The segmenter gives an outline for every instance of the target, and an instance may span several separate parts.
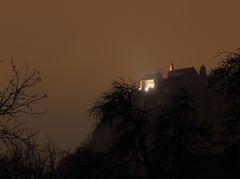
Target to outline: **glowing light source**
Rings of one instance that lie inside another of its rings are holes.
[[[145,91],[149,91],[149,89],[151,89],[155,88],[155,81],[152,79],[148,80],[145,80],[144,83],[144,89]]]
[[[143,87],[143,81],[140,81],[140,87],[137,89],[141,91]]]
[[[169,70],[170,72],[174,70],[174,65],[172,61],[171,61],[169,66]]]

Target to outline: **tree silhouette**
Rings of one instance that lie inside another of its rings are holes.
[[[1,155],[0,160],[0,178],[10,178],[14,179],[15,178],[22,179],[31,178],[35,179],[44,178],[58,178],[57,172],[57,168],[59,164],[67,155],[67,153],[61,150],[52,142],[48,142],[41,147],[32,142],[31,145],[26,145],[22,143],[18,143],[12,144],[10,148],[5,153]]]
[[[57,178],[74,178],[91,179],[96,178],[100,179],[109,178],[106,176],[110,174],[108,172],[106,169],[106,164],[104,160],[105,155],[103,153],[95,151],[85,146],[80,146],[82,147],[78,147],[74,153],[67,156],[59,163],[57,171]]]
[[[55,175],[55,171],[58,159],[58,151],[56,147],[53,143],[49,143],[41,149],[33,140],[34,134],[28,133],[28,129],[25,124],[25,117],[29,116],[33,117],[37,117],[46,111],[35,111],[33,106],[46,98],[47,94],[41,94],[34,92],[36,87],[41,81],[41,75],[36,69],[30,70],[27,64],[24,70],[17,69],[12,60],[11,62],[12,74],[5,88],[1,89],[0,94],[0,131],[1,149],[2,149],[0,157],[0,178],[51,178]]]
[[[194,109],[192,99],[188,93],[184,90],[175,95],[171,99],[169,96],[169,105],[156,105],[151,102],[148,97],[152,98],[156,94],[152,93],[146,96],[136,88],[134,84],[128,84],[123,81],[114,81],[112,88],[99,99],[90,110],[92,116],[99,120],[97,127],[98,128],[108,124],[113,132],[111,145],[106,153],[105,162],[111,163],[112,168],[116,167],[120,173],[113,169],[110,171],[118,173],[122,178],[124,173],[124,178],[146,178],[169,177],[171,173],[181,173],[181,166],[184,165],[184,159],[189,155],[193,153],[197,153],[200,147],[204,148],[202,143],[198,145],[200,140],[205,139],[211,135],[206,128],[205,123],[198,122],[197,115]]]
[[[225,134],[228,138],[228,142],[232,143],[239,144],[240,140],[239,136],[240,132],[240,52],[239,50],[235,52],[223,52],[219,54],[223,58],[218,67],[212,70],[211,75],[211,85],[216,86],[218,93],[222,95],[224,99],[224,102],[228,104],[230,109],[226,112],[225,121],[223,121],[224,130]]]
[[[150,123],[147,117],[147,112],[141,104],[141,92],[139,91],[134,83],[128,84],[123,80],[113,82],[112,87],[108,92],[103,94],[90,110],[90,114],[94,117],[99,120],[98,127],[102,126],[107,125],[111,126],[113,130],[113,141],[108,153],[108,158],[117,169],[121,163],[128,170],[124,172],[127,178],[140,178],[142,177],[151,178],[150,158],[146,139],[149,132]],[[137,170],[142,172],[134,172]]]
[[[221,52],[219,57],[223,57],[218,67],[212,70],[211,75],[211,81],[210,85],[215,87],[220,95],[223,96],[224,102],[229,106],[225,113],[225,118],[222,124],[224,130],[224,134],[225,140],[224,142],[226,162],[229,166],[231,173],[234,173],[234,177],[239,178],[240,174],[240,115],[240,48],[235,52]]]
[[[19,115],[26,114],[35,117],[43,113],[44,112],[37,112],[33,111],[33,105],[38,102],[42,101],[42,100],[48,96],[36,93],[32,93],[31,89],[35,87],[39,83],[41,82],[41,77],[38,71],[34,69],[34,70],[30,71],[28,66],[26,65],[25,71],[21,71],[11,62],[12,72],[12,76],[9,81],[7,86],[0,91],[0,139],[2,143],[6,145],[10,143],[14,143],[14,141],[21,141],[28,145],[29,140],[33,135],[26,135],[26,128],[23,122],[18,122],[17,118]]]
[[[170,95],[169,98],[170,104],[162,108],[162,110],[157,120],[156,126],[155,139],[155,145],[154,154],[156,175],[161,178],[170,176],[180,178],[187,164],[186,161],[193,155],[203,151],[205,146],[208,145],[207,140],[211,134],[205,122],[199,120],[196,112],[194,106],[193,100],[189,93],[185,90],[176,92],[178,94]]]

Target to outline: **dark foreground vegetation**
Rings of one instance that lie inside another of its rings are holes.
[[[240,51],[232,53],[220,53],[223,58],[218,67],[211,71],[209,79],[209,88],[213,89],[227,107],[217,123],[221,125],[216,129],[209,125],[209,121],[200,118],[195,108],[194,99],[185,88],[167,96],[168,102],[164,104],[158,102],[157,93],[152,92],[146,95],[141,92],[134,83],[127,83],[123,80],[113,82],[111,89],[102,95],[90,109],[90,116],[96,119],[96,125],[89,140],[79,147],[72,153],[60,151],[53,143],[48,143],[43,147],[39,147],[33,142],[32,135],[28,135],[22,123],[16,125],[17,116],[24,114],[31,115],[39,115],[43,112],[34,113],[31,107],[36,101],[44,99],[46,95],[29,94],[28,89],[40,82],[40,77],[37,71],[21,73],[13,67],[13,76],[7,88],[1,92],[0,107],[0,137],[3,147],[0,158],[0,178],[70,178],[93,179],[153,179],[220,178],[240,178]]]

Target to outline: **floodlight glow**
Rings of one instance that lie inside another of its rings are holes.
[[[137,89],[141,91],[142,90],[143,82],[144,81],[140,81],[140,87]]]
[[[145,91],[149,91],[149,89],[151,89],[155,88],[155,83],[153,79],[149,80],[146,80],[145,83],[145,89],[144,87]]]

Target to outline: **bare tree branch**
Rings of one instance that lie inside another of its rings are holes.
[[[12,75],[8,83],[4,89],[0,90],[0,140],[6,145],[13,142],[17,140],[29,145],[29,140],[34,134],[26,135],[27,129],[24,122],[19,122],[16,117],[22,114],[29,115],[33,117],[36,117],[46,112],[44,111],[33,111],[33,105],[40,102],[48,96],[45,94],[33,93],[31,89],[41,82],[41,77],[39,71],[35,70],[30,71],[27,63],[24,72],[16,68],[12,59],[11,61]]]

